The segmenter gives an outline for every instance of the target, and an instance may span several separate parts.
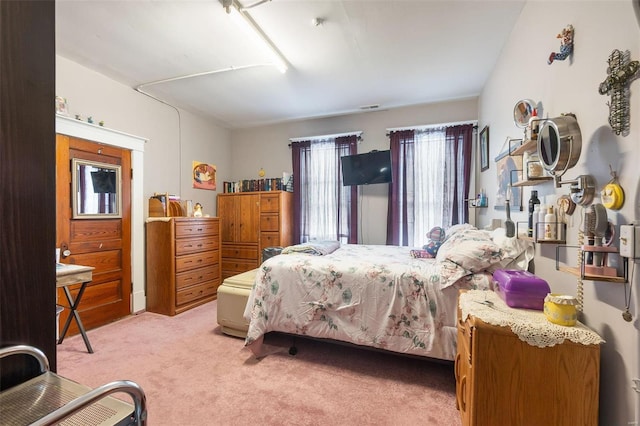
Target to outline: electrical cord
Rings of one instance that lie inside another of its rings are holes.
[[[583,229],[584,221],[584,207],[581,216],[581,222],[578,228],[578,248],[577,265],[579,273],[577,281],[576,291],[577,307],[576,307],[578,312],[582,312],[583,308],[584,294],[582,276],[582,266],[584,255],[581,247],[584,243],[584,233]]]
[[[633,318],[629,310],[632,296],[632,286],[635,266],[635,262],[632,262],[632,267],[630,276],[628,282],[624,283],[625,310],[622,314],[623,319],[627,322],[631,322]],[[629,290],[627,291],[627,286]]]

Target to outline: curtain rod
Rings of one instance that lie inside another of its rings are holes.
[[[355,135],[360,139],[364,131],[354,131],[356,132],[351,132],[336,134],[322,135],[318,136],[314,136],[294,138],[289,139],[290,142],[299,142],[309,140],[313,140],[333,138]]]
[[[447,127],[459,125],[472,124],[477,126],[478,120],[472,120],[470,121],[463,121],[457,122],[443,123],[428,125],[411,126],[398,128],[390,128],[386,129],[387,134],[394,131],[413,130],[423,130],[442,127]]]

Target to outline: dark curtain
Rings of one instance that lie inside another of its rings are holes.
[[[474,126],[470,124],[464,125],[454,126],[446,128],[447,153],[446,163],[452,166],[448,168],[449,174],[446,181],[450,183],[450,189],[453,201],[449,216],[452,220],[452,225],[462,223],[467,223],[469,219],[468,214],[468,209],[465,200],[469,192],[471,169],[472,145],[473,132]]]
[[[407,158],[413,157],[409,151],[413,149],[414,135],[414,130],[399,131],[391,132],[390,137],[390,145],[392,168],[392,181],[389,185],[388,200],[387,241],[387,245],[408,245],[408,231],[407,226],[402,226],[408,222],[407,199],[407,167],[400,166],[405,164]]]
[[[294,204],[293,208],[294,212],[293,243],[298,245],[301,241],[301,235],[308,234],[307,228],[308,224],[306,220],[303,221],[303,212],[307,210],[303,208],[303,201],[304,187],[306,184],[306,175],[305,170],[308,170],[308,166],[310,159],[310,151],[311,141],[296,142],[291,144],[292,150],[293,177],[294,179]]]
[[[345,235],[345,230],[348,236],[348,244],[358,244],[357,210],[358,204],[358,191],[357,186],[348,186],[347,190],[349,193],[349,199],[347,203],[347,212],[338,211],[338,226],[337,235],[341,236]],[[336,138],[336,160],[340,166],[338,168],[338,175],[336,179],[338,186],[337,190],[340,195],[344,194],[345,190],[342,184],[342,169],[340,157],[347,155],[355,155],[357,152],[357,135],[350,135]],[[343,207],[342,196],[338,205]]]

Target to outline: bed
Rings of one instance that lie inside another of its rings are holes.
[[[505,237],[502,229],[491,231],[479,230],[470,225],[457,225],[446,231],[447,237],[433,258],[412,257],[421,251],[408,247],[373,245],[342,245],[337,242],[315,242],[293,246],[284,250],[282,254],[266,260],[259,268],[244,313],[249,325],[245,345],[258,357],[262,355],[262,345],[265,333],[275,331],[316,338],[330,339],[400,353],[453,361],[456,351],[456,317],[458,289],[493,289],[492,272],[497,269],[526,269],[533,255],[532,243]]]

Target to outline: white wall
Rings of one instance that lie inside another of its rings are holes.
[[[104,127],[148,139],[143,152],[134,152],[132,167],[142,163],[143,172],[134,171],[134,186],[142,185],[143,199],[141,211],[132,211],[132,277],[133,283],[132,312],[138,312],[146,307],[145,288],[144,220],[148,217],[148,198],[155,192],[168,192],[202,204],[204,213],[214,216],[216,212],[216,191],[192,189],[192,161],[206,162],[217,165],[219,182],[228,176],[231,152],[229,131],[217,125],[210,120],[188,112],[171,107],[137,92],[133,89],[57,55],[56,60],[56,95],[67,98],[69,114],[73,117],[78,113],[84,122],[91,115],[95,122],[104,121]],[[139,176],[143,177],[143,183],[136,182]]]
[[[104,121],[106,127],[149,139],[145,147],[144,160],[144,191],[146,200],[155,192],[175,194],[202,204],[205,214],[216,215],[216,192],[192,188],[192,161],[206,162],[217,166],[219,183],[228,178],[231,171],[229,166],[231,162],[230,132],[210,119],[182,110],[178,110],[137,92],[132,88],[119,83],[58,55],[56,61],[56,95],[67,98],[70,116],[80,114],[82,119],[92,116],[95,122]]]
[[[280,177],[283,171],[292,172],[291,150],[288,146],[290,138],[307,137],[356,131],[363,131],[362,140],[357,148],[359,152],[389,149],[389,140],[385,129],[409,126],[475,120],[477,119],[477,98],[442,103],[416,106],[389,110],[384,110],[341,116],[317,119],[312,119],[232,131],[232,171],[231,180],[248,179],[257,179],[260,168],[264,168],[267,177]],[[359,242],[367,244],[386,244],[387,197],[388,185],[371,185],[359,188],[361,198]]]
[[[492,158],[498,155],[507,136],[521,137],[522,133],[513,123],[513,107],[518,100],[526,98],[542,103],[545,116],[555,117],[567,112],[575,113],[581,130],[583,146],[579,163],[565,174],[565,179],[570,180],[581,174],[592,174],[595,178],[599,189],[610,180],[609,165],[618,173],[627,198],[623,208],[617,212],[609,211],[610,219],[618,225],[640,220],[638,169],[640,161],[640,79],[631,84],[631,134],[625,137],[614,135],[608,124],[608,97],[598,94],[598,84],[606,78],[607,59],[614,49],[629,50],[633,60],[640,60],[640,24],[636,19],[631,1],[610,0],[606,1],[528,1],[479,100],[479,127],[490,125],[490,169],[477,175],[477,188],[488,188],[490,207],[479,212],[479,226],[488,225],[492,218],[503,218],[505,213],[494,210],[492,202],[496,187],[496,168]],[[639,395],[631,389],[630,377],[640,377],[640,335],[638,273],[633,276],[632,323],[625,322],[620,315],[625,306],[623,284],[584,281],[584,322],[602,335],[606,342],[602,347],[600,409],[600,425],[640,425]],[[553,292],[576,294],[576,277],[555,271],[555,246],[536,244],[535,273],[547,280]],[[559,41],[555,36],[568,24],[575,26],[575,46],[572,58],[548,65],[546,61],[551,51],[558,51]],[[552,182],[534,187],[524,187],[525,208],[531,189],[537,189],[547,202],[553,202],[557,196],[570,193],[567,185],[557,190]],[[578,208],[570,221],[567,244],[576,244],[582,209]],[[512,215],[515,221],[527,221],[527,211]],[[553,374],[552,365],[548,371],[531,374]]]

